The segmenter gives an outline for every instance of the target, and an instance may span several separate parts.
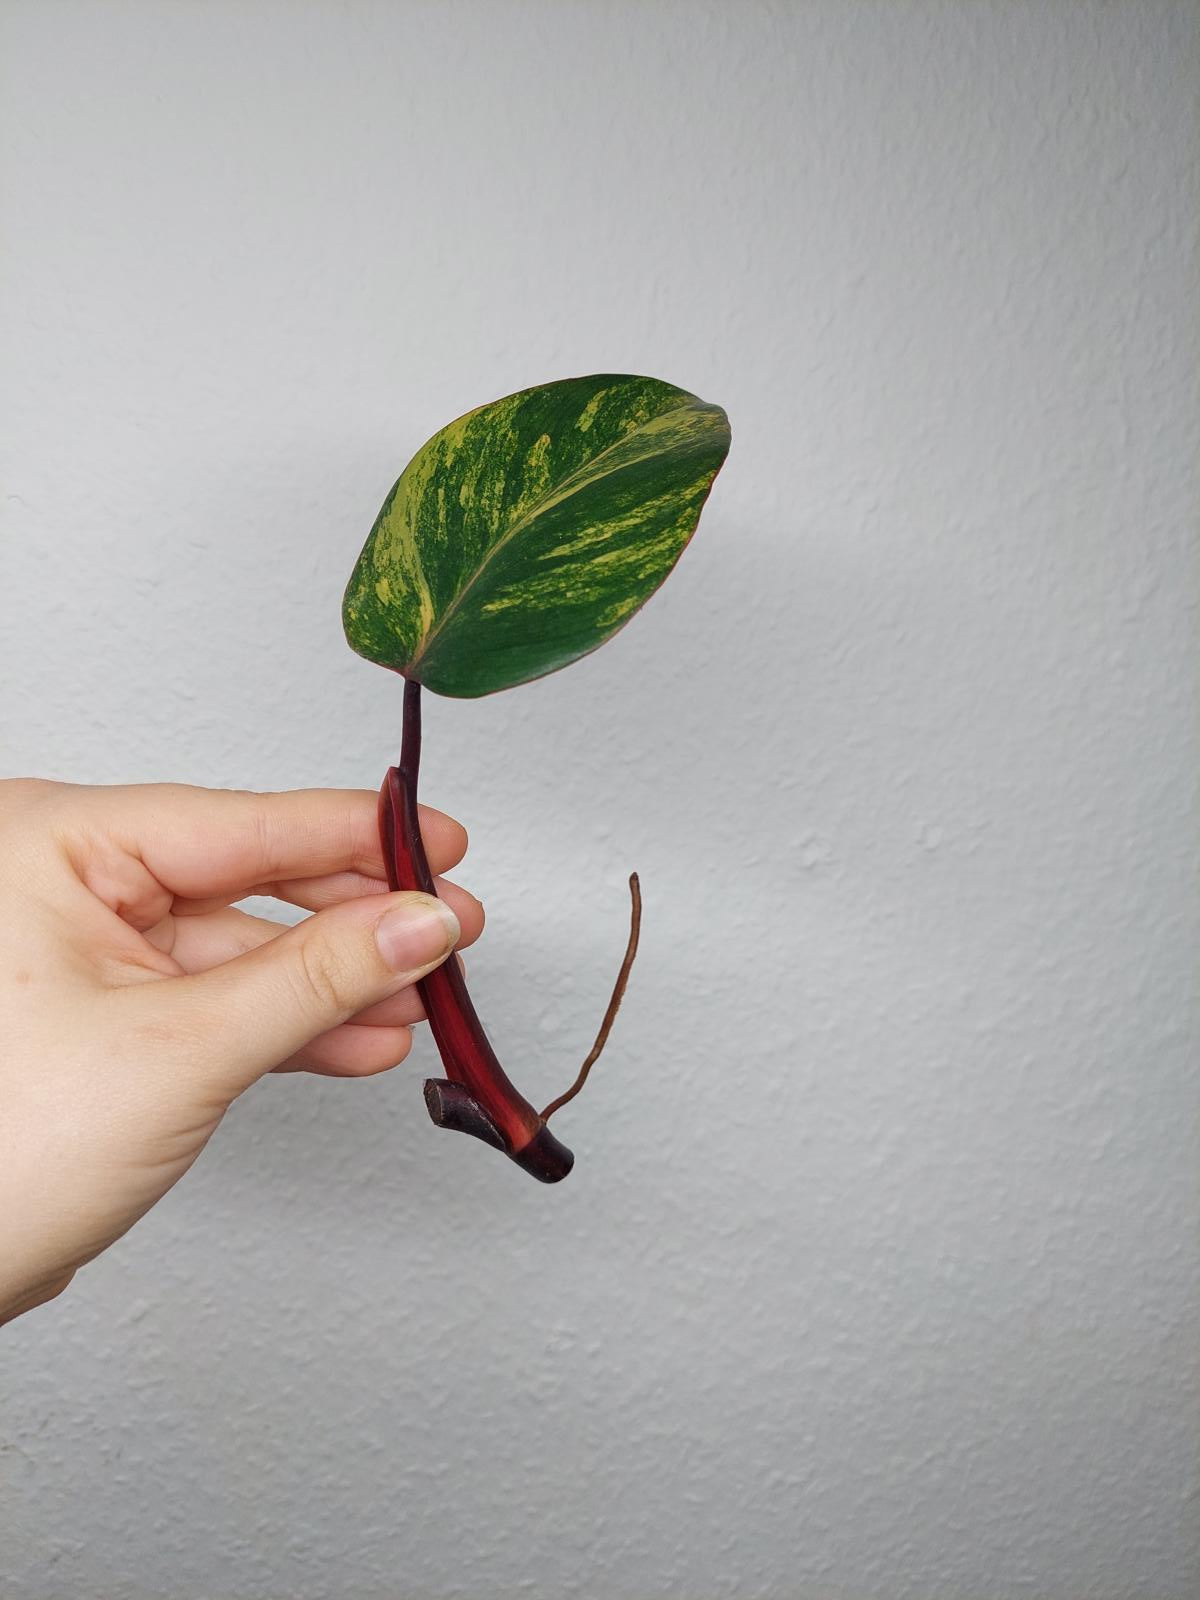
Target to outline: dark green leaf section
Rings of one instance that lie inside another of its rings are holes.
[[[701,508],[729,448],[729,424],[722,409],[655,378],[595,374],[526,390],[469,413],[438,433],[417,453],[387,498],[351,576],[342,611],[347,638],[356,652],[419,681],[436,693],[477,697],[544,675],[594,650],[622,626],[666,578],[695,529]]]

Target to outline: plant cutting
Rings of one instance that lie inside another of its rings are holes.
[[[625,624],[667,577],[686,547],[731,440],[723,409],[654,378],[602,374],[564,380],[521,391],[469,412],[434,435],[414,456],[387,497],[351,575],[342,606],[346,637],[355,652],[405,677],[400,763],[389,768],[380,791],[379,823],[390,887],[436,893],[420,835],[417,804],[423,688],[447,697],[474,698],[505,690],[558,670],[601,646]],[[549,1117],[578,1093],[612,1026],[636,951],[642,904],[637,874],[631,876],[631,938],[597,1039],[571,1088],[539,1112],[518,1092],[500,1065],[471,1002],[459,964],[452,959],[420,981],[419,989],[447,1077],[426,1082],[424,1100],[436,1126],[470,1134],[492,1145],[543,1182],[557,1182],[572,1169],[573,1156],[548,1127]]]

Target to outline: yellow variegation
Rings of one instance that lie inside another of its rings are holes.
[[[544,675],[595,649],[623,625],[665,579],[686,545],[729,446],[729,424],[722,409],[658,379],[622,375],[594,375],[531,388],[470,412],[435,435],[413,458],[385,502],[351,576],[342,610],[347,638],[355,651],[443,694],[474,698]]]

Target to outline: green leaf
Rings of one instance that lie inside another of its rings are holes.
[[[596,649],[623,625],[663,582],[689,540],[731,439],[722,409],[655,378],[594,374],[525,390],[470,412],[439,432],[415,455],[387,498],[349,580],[342,611],[346,635],[353,650],[444,695],[475,698],[547,674]]]

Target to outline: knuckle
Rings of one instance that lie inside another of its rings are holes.
[[[14,816],[40,806],[53,797],[64,787],[51,781],[30,777],[17,777],[0,780],[0,815],[5,817]]]
[[[278,830],[274,816],[267,803],[268,796],[244,794],[240,797],[246,802],[246,824],[257,859],[264,864],[265,871],[273,871],[278,850]]]
[[[309,939],[300,942],[294,970],[302,1004],[321,1017],[336,1015],[350,1016],[359,1007],[353,979],[354,975],[349,963],[324,940]]]
[[[79,794],[75,786],[34,778],[0,779],[0,833],[4,839],[4,868],[8,876],[13,847],[19,842],[23,855],[32,852],[40,861],[63,850],[69,831],[69,812],[65,812],[62,803],[65,796]]]
[[[288,834],[278,803],[281,797],[274,792],[232,791],[239,803],[237,815],[239,826],[245,830],[245,843],[257,863],[264,881],[270,881],[282,870],[287,860]]]

